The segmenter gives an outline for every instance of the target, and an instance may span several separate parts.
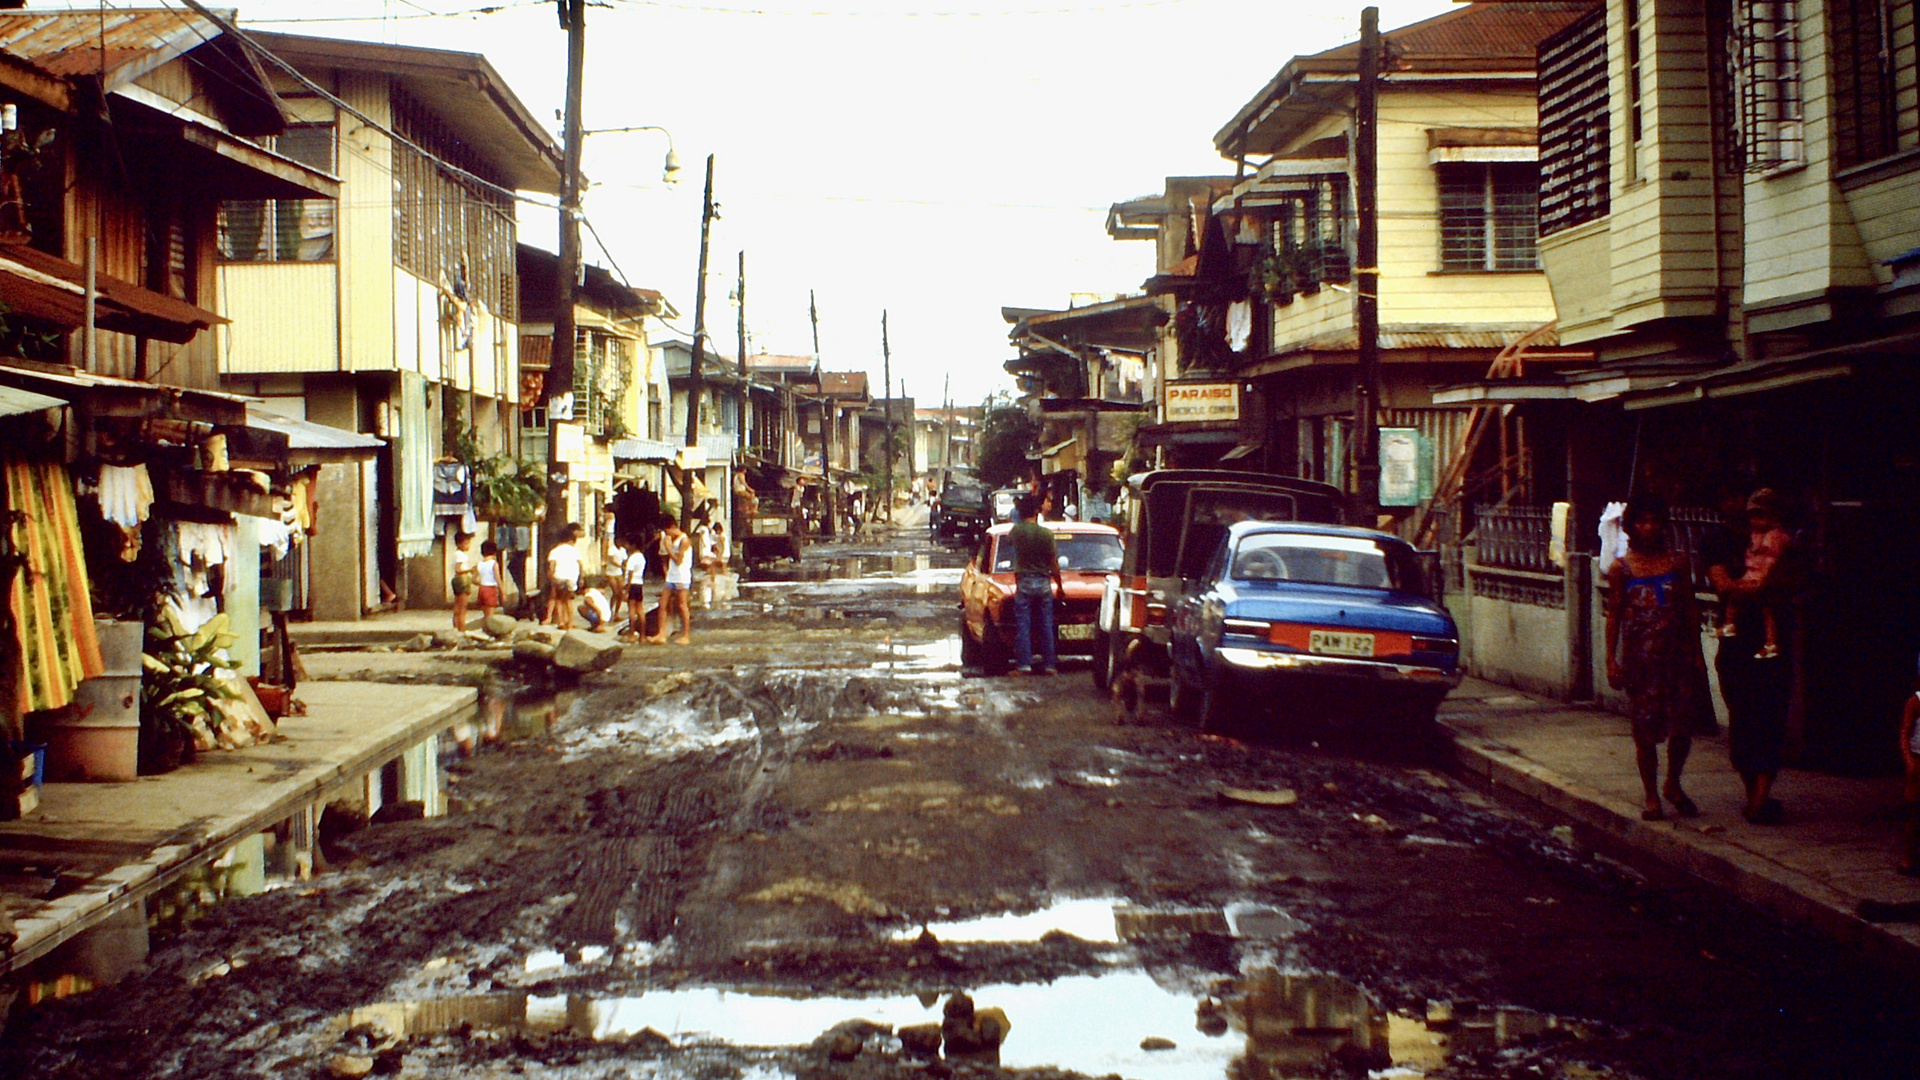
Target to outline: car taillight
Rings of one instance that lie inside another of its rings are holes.
[[[1225,633],[1250,635],[1264,638],[1270,633],[1272,623],[1265,621],[1230,618],[1223,620],[1223,629]]]
[[[1450,638],[1415,636],[1412,639],[1412,649],[1416,652],[1428,652],[1446,654],[1457,654],[1459,649],[1458,640]]]
[[[1146,606],[1145,625],[1165,625],[1167,616],[1167,605],[1149,602]]]

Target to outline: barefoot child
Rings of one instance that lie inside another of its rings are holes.
[[[490,618],[497,612],[501,602],[500,575],[500,553],[498,545],[492,539],[482,543],[480,550],[480,560],[475,571],[477,582],[477,601],[485,618]]]
[[[473,586],[473,555],[471,549],[473,533],[462,531],[455,534],[455,550],[453,554],[453,573],[449,584],[453,599],[453,623],[455,631],[464,632],[468,606],[468,595]]]
[[[673,641],[678,644],[690,644],[691,617],[690,612],[690,593],[692,576],[693,542],[675,518],[665,521],[660,543],[662,555],[666,565],[665,578],[658,631],[651,640],[657,644],[666,643],[669,618],[676,613],[679,617],[681,632]]]

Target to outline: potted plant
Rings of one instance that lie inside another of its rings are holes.
[[[539,519],[545,508],[544,474],[538,464],[519,460],[506,455],[495,455],[480,460],[470,467],[473,484],[474,509],[477,516],[486,520],[520,525],[531,524]]]
[[[139,766],[140,773],[166,772],[191,759],[201,739],[211,744],[217,702],[235,696],[221,674],[238,666],[224,654],[237,639],[222,613],[191,633],[182,626],[178,612],[170,605],[163,608],[147,631],[140,709]]]

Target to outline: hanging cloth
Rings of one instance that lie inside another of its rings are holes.
[[[127,529],[135,529],[147,519],[154,497],[153,487],[146,465],[142,463],[132,466],[100,465],[98,495],[103,516],[106,520]]]
[[[412,372],[401,372],[398,396],[399,437],[395,441],[395,467],[399,514],[398,554],[401,559],[429,555],[435,538],[433,500],[433,438],[426,398],[432,391],[422,375]]]
[[[104,667],[96,635],[72,479],[62,463],[31,461],[8,455],[3,464],[8,507],[19,515],[11,529],[11,543],[23,562],[9,584],[8,595],[21,671],[15,707],[22,713],[70,705],[79,682],[103,673]]]

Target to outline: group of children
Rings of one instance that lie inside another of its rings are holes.
[[[628,617],[619,634],[624,638],[650,644],[667,644],[669,619],[678,618],[679,634],[671,639],[675,644],[691,643],[691,593],[695,563],[708,575],[726,573],[728,550],[724,529],[718,522],[700,527],[697,541],[673,517],[663,517],[654,547],[664,566],[664,583],[657,630],[649,636],[645,629],[644,582],[649,565],[644,544],[629,551],[614,543],[607,561],[610,588],[582,587],[582,557],[577,545],[585,534],[581,524],[569,524],[547,554],[547,603],[540,621],[566,631],[573,628],[576,614],[594,631],[611,624],[624,603]],[[478,563],[472,555],[473,533],[456,533],[451,584],[454,629],[465,632],[470,595],[474,593],[484,618],[493,616],[501,605],[501,561],[499,547],[491,540],[482,543]]]

